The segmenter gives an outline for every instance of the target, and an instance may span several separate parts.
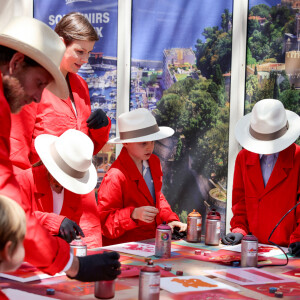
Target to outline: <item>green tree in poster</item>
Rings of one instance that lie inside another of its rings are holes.
[[[289,89],[291,90],[286,90],[281,93],[280,98],[281,101],[286,109],[290,110],[300,115],[300,91],[298,90],[293,90]]]
[[[279,84],[280,92],[283,92],[285,90],[289,90],[291,88],[288,77],[285,71],[282,71],[281,76],[283,76],[284,80],[283,78],[283,81]]]
[[[222,28],[224,32],[228,32],[229,28],[229,23],[231,22],[232,24],[232,14],[228,12],[230,11],[227,9],[225,9],[223,14],[221,16],[222,19],[221,24],[221,28]]]
[[[260,5],[253,6],[249,11],[249,15],[252,16],[258,16],[262,18],[268,18],[270,13],[271,8],[268,6],[264,4],[258,4]]]
[[[259,87],[258,86],[258,80],[257,75],[249,75],[246,79],[246,93],[247,99],[251,105],[251,102],[255,101],[256,99],[255,97]]]

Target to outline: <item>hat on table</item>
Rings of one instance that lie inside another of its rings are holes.
[[[237,123],[235,129],[235,134],[236,138],[242,147],[252,152],[260,154],[271,154],[282,151],[288,147],[299,137],[300,131],[300,117],[295,113],[285,109],[281,101],[273,99],[264,99],[257,102],[253,107],[252,112],[242,117]]]
[[[107,142],[110,143],[131,143],[140,142],[153,141],[163,139],[173,135],[174,131],[172,128],[163,126],[160,127],[158,126],[155,118],[150,111],[144,108],[140,108],[135,110],[121,114],[118,118],[118,127],[120,136],[112,139]]]
[[[0,32],[0,45],[2,45],[15,50],[31,58],[47,70],[51,75],[55,79],[48,84],[47,89],[60,98],[67,99],[69,95],[68,87],[65,79],[59,68],[66,48],[63,42],[57,34],[48,26],[42,22],[36,19],[22,16],[23,17],[14,17]]]
[[[48,134],[42,134],[36,137],[35,142],[35,147],[38,154],[43,163],[52,176],[65,188],[77,194],[86,194],[92,191],[95,187],[97,183],[97,172],[92,162],[92,158],[94,149],[94,145],[91,139],[87,135],[80,131],[73,129],[69,129],[63,133],[60,137]]]

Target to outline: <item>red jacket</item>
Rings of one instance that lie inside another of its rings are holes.
[[[58,235],[61,224],[65,217],[70,219],[80,225],[82,216],[83,214],[89,223],[89,228],[82,228],[82,229],[86,236],[84,239],[87,243],[89,248],[96,248],[102,246],[101,228],[99,216],[97,210],[95,195],[94,191],[87,197],[83,198],[82,195],[75,194],[66,189],[64,191],[64,200],[60,215],[53,213],[53,200],[52,193],[47,176],[46,166],[42,165],[40,166],[22,171],[17,177],[19,183],[21,188],[23,200],[27,202],[28,206],[31,207],[31,212],[48,231],[53,235]]]
[[[176,220],[179,221],[178,216],[171,210],[170,206],[161,191],[162,183],[162,172],[160,162],[157,156],[152,154],[149,160],[149,164],[154,183],[156,198],[156,206],[160,211],[153,223],[146,223],[140,220],[134,221],[131,217],[134,208],[142,206],[154,206],[154,202],[150,192],[142,175],[129,155],[124,146],[121,153],[105,175],[98,191],[98,211],[99,209],[103,238],[103,245],[108,245],[127,242],[143,240],[155,237],[156,227],[164,221],[169,222]]]
[[[8,103],[3,93],[2,78],[1,71],[0,73],[0,153],[0,193],[11,198],[20,204],[26,212],[26,220],[27,224],[26,234],[24,242],[25,252],[25,260],[34,265],[43,271],[50,274],[54,274],[63,270],[70,258],[70,247],[65,241],[60,238],[51,236],[38,222],[30,213],[30,208],[22,200],[20,196],[20,190],[17,182],[14,176],[11,162],[9,159],[10,148],[9,139],[11,124],[11,115]]]
[[[34,146],[34,141],[37,136],[41,134],[49,134],[59,136],[68,129],[77,129],[88,135],[92,140],[94,144],[94,155],[99,152],[108,140],[111,124],[110,119],[108,125],[99,129],[88,129],[86,121],[91,113],[91,108],[88,88],[86,82],[78,75],[71,73],[68,74],[77,112],[76,117],[70,98],[63,100],[57,97],[46,89],[44,90],[40,104],[33,103],[24,107],[19,115],[12,115],[11,144],[11,154],[10,158],[14,165],[22,169],[30,168],[32,164],[38,161],[39,159]]]
[[[231,221],[231,231],[245,234],[250,232],[256,236],[261,243],[268,243],[268,237],[275,226],[284,215],[287,212],[297,203],[297,198],[300,193],[300,146],[293,144],[286,149],[280,152],[278,158],[266,187],[264,185],[261,169],[259,155],[248,151],[244,149],[239,153],[236,160],[233,185],[232,204],[233,217]],[[271,241],[283,246],[288,246],[289,244],[300,240],[300,229],[299,225],[300,219],[300,206],[297,209],[289,213],[276,229],[271,237]]]

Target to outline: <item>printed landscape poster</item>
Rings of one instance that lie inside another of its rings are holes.
[[[281,100],[285,108],[300,114],[300,2],[296,0],[249,0],[247,52],[246,87],[245,113],[250,112],[254,104],[259,100],[267,98],[271,98]],[[298,138],[298,145],[300,141]]]
[[[130,109],[141,107],[149,109],[156,118],[160,126],[171,126],[175,131],[174,137],[156,142],[155,152],[161,159],[164,175],[163,192],[172,207],[179,215],[182,221],[186,221],[189,214],[194,208],[203,216],[203,230],[206,213],[212,208],[216,208],[222,215],[222,232],[225,226],[227,168],[230,90],[232,40],[232,22],[233,0],[202,1],[196,0],[183,1],[179,0],[132,0],[131,89]]]
[[[117,38],[118,0],[34,0],[34,17],[44,22],[54,29],[56,25],[62,17],[64,15],[70,12],[79,12],[85,15],[98,33],[99,39],[95,44],[94,48],[90,55],[88,63],[82,66],[78,74],[84,78],[88,85],[90,95],[92,111],[99,108],[103,110],[110,117],[112,125],[110,135],[115,135],[116,129],[116,112],[117,80]],[[98,154],[94,156],[94,163],[98,173],[98,182],[97,189],[105,173],[115,159],[115,147],[107,144],[103,148]]]

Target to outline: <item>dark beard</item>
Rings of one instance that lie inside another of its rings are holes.
[[[22,103],[24,103],[24,99],[26,98],[26,94],[23,87],[22,86],[21,82],[15,77],[13,77],[9,75],[4,75],[2,79],[3,83],[3,89],[4,95],[10,107],[11,113],[17,114],[16,113],[20,112],[20,111],[22,107]]]

